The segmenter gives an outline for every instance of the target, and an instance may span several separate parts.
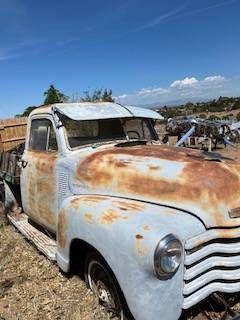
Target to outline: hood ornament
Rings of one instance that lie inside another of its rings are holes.
[[[231,209],[227,212],[229,213],[229,217],[232,218],[239,218],[240,216],[240,207],[238,207],[236,208]]]

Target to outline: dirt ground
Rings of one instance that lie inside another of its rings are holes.
[[[113,319],[99,305],[97,300],[86,286],[83,280],[77,276],[68,276],[60,272],[58,267],[50,262],[19,234],[13,226],[9,224],[0,212],[0,320],[36,320],[40,319],[63,320],[106,320]],[[221,147],[216,150],[225,156],[235,159],[240,162],[240,148],[234,149],[230,147],[226,148]],[[219,314],[210,312],[212,319],[219,319]],[[193,315],[187,314],[182,318],[185,320],[191,320]],[[240,298],[235,301],[235,309],[240,310],[239,304]]]

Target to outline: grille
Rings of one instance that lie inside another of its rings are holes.
[[[183,296],[184,294],[183,308],[187,309],[196,304],[214,292],[224,292],[231,293],[240,291],[240,228],[235,228],[231,229],[215,229],[209,230],[202,234],[187,241],[185,245],[185,266],[184,281]]]

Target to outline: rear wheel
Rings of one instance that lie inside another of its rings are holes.
[[[0,181],[0,214],[3,214],[5,211],[4,199],[5,199],[4,185],[2,181]]]
[[[113,316],[120,320],[130,320],[130,318],[127,314],[127,311],[123,308],[124,304],[121,295],[121,291],[117,282],[109,267],[102,257],[98,254],[92,251],[87,257],[85,263],[85,279],[90,288],[99,299],[99,303],[108,311],[112,313]]]

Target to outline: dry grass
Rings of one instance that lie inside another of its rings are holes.
[[[80,278],[76,276],[68,277],[60,272],[57,266],[50,262],[43,256],[18,233],[11,225],[7,225],[5,220],[1,214],[0,221],[0,319],[13,320],[17,319],[22,320],[48,319],[95,320],[105,320],[110,319],[110,316],[104,312],[91,292]]]

